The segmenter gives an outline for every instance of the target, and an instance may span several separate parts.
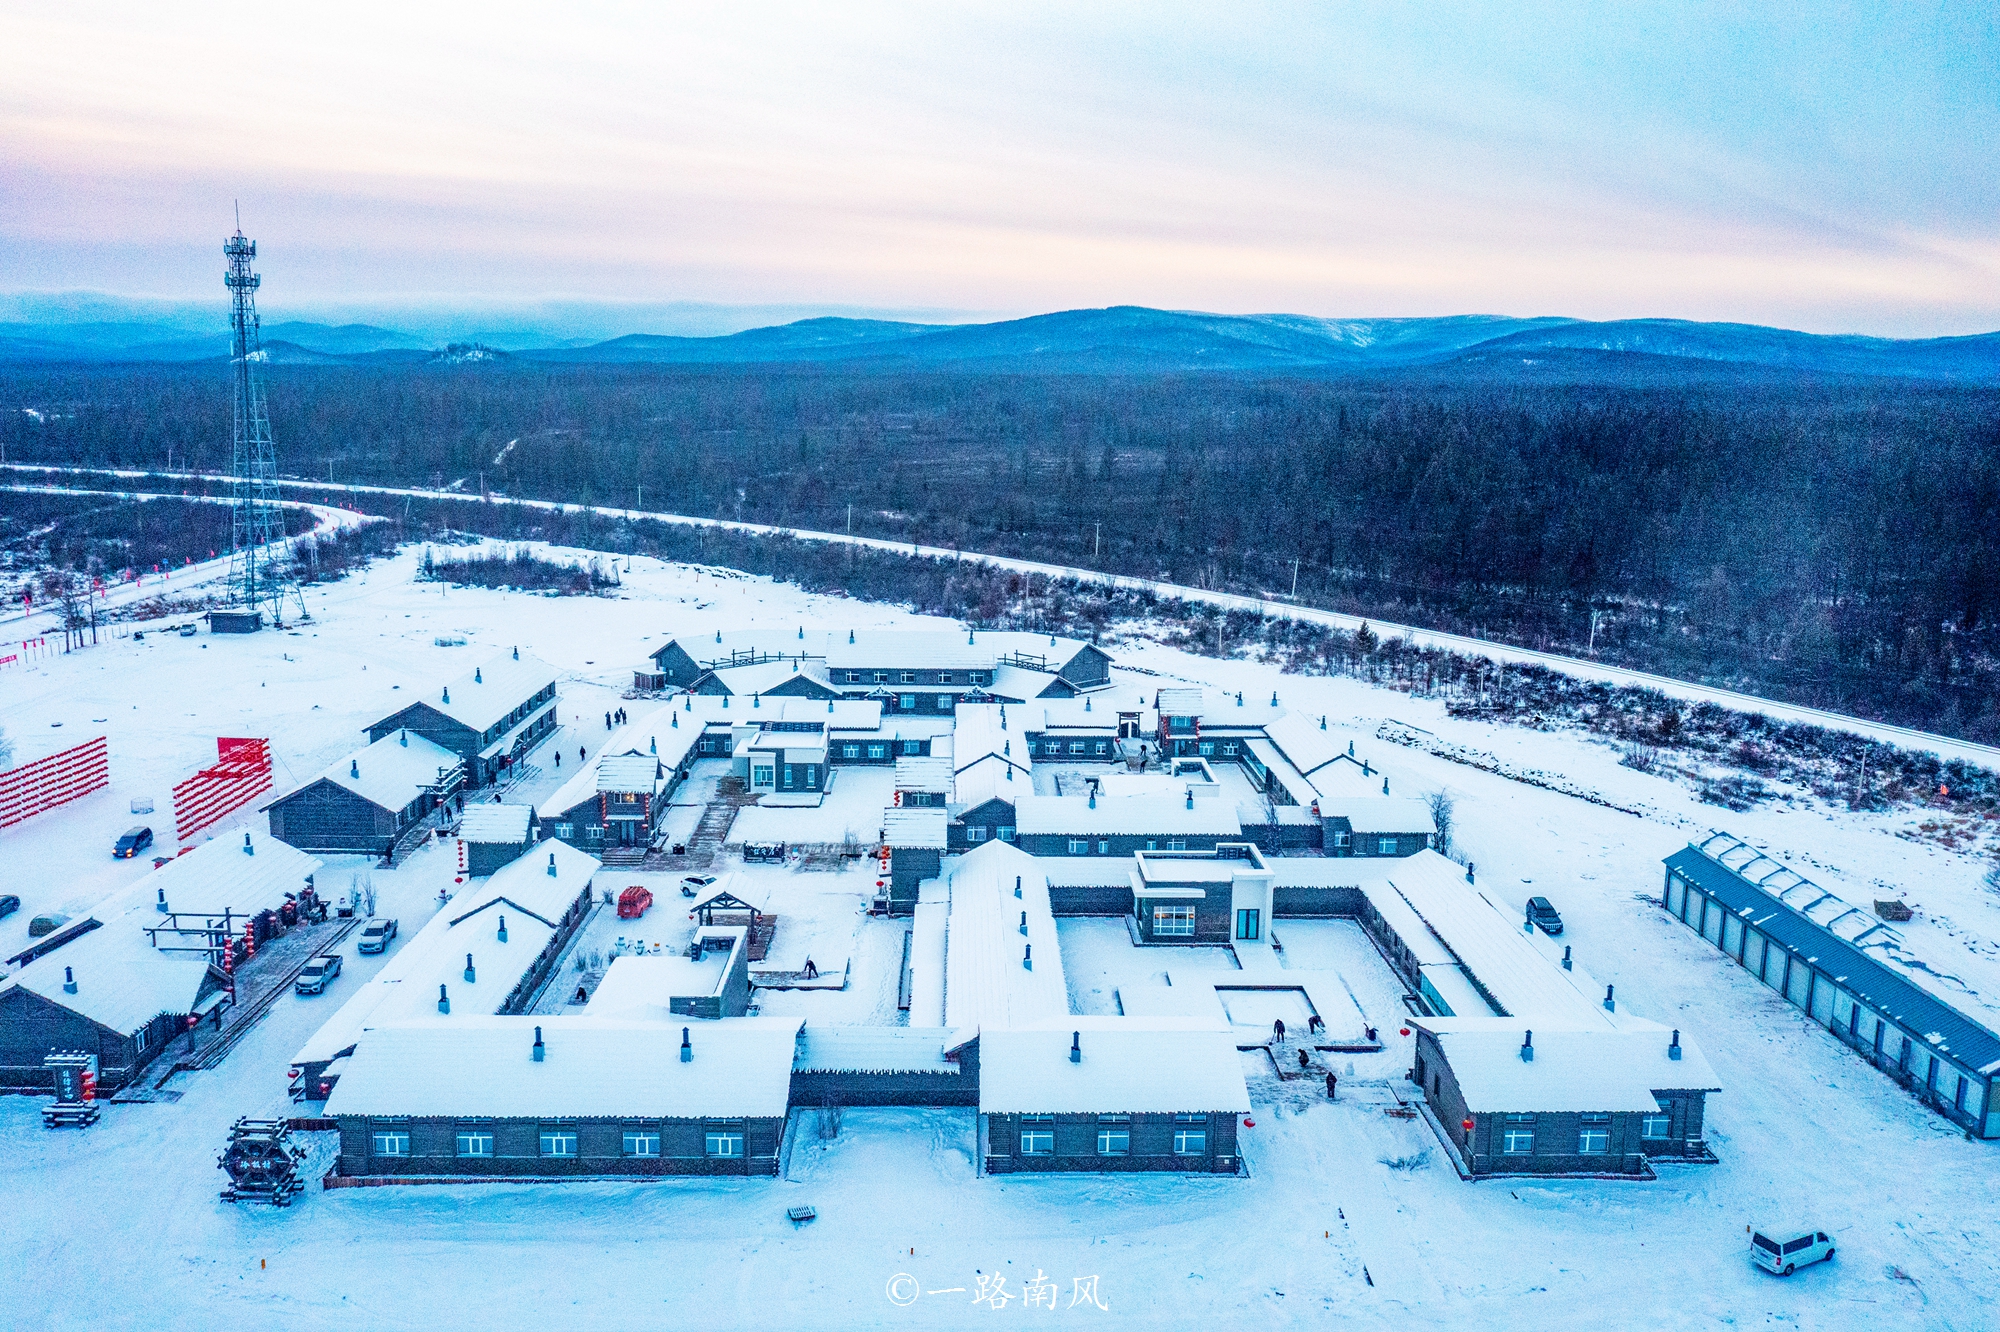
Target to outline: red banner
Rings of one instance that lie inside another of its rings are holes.
[[[108,783],[108,754],[106,738],[101,736],[83,744],[0,773],[0,827],[7,827],[106,787]]]
[[[218,763],[173,786],[177,844],[186,845],[196,833],[215,824],[273,786],[273,771],[267,738],[218,738]]]

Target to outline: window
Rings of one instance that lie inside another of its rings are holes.
[[[899,700],[899,705],[902,710],[913,710],[918,706],[915,694],[901,694]]]
[[[1609,1114],[1583,1114],[1581,1118],[1578,1143],[1578,1153],[1582,1155],[1605,1154],[1609,1149]]]
[[[916,682],[916,674],[912,671],[905,671],[901,673],[901,682],[905,684],[912,684]]]
[[[404,1157],[409,1155],[410,1143],[409,1132],[402,1130],[375,1131],[372,1136],[372,1154],[379,1157]]]
[[[1260,909],[1239,909],[1236,913],[1236,939],[1246,941],[1256,941],[1260,936]]]
[[[867,747],[867,758],[872,759],[882,759],[887,757],[887,746],[883,743],[870,743]]]
[[[1145,850],[1150,851],[1154,851],[1158,849],[1156,839],[1147,839]]]
[[[1021,1154],[1026,1155],[1052,1155],[1054,1150],[1053,1116],[1022,1115],[1020,1121]]]
[[[1072,740],[1069,745],[1069,752],[1073,754],[1081,754],[1085,752],[1085,742],[1080,740]]]
[[[1099,740],[1094,743],[1094,753],[1101,755],[1108,753],[1108,742],[1103,740]]]
[[[573,1158],[577,1155],[578,1135],[574,1130],[564,1129],[544,1129],[539,1133],[540,1156],[551,1158]]]
[[[844,758],[852,759],[860,757],[860,748],[859,744],[853,743],[845,743],[842,747],[842,754]]]
[[[586,839],[594,841],[602,840],[604,833],[603,826],[599,824],[591,824],[586,829]]]
[[[973,671],[969,673],[971,682],[975,685],[984,685],[988,683],[988,673],[984,671]]]
[[[1966,1107],[1968,1081],[1965,1075],[1960,1074],[1957,1081],[1953,1104],[1956,1111],[1963,1113]]]
[[[1016,840],[1016,829],[1012,826],[1001,825],[997,830],[997,836],[1000,841],[1011,844]]]
[[[146,1049],[148,1042],[148,1028],[141,1028],[135,1034],[135,1051],[142,1052]]]
[[[1377,839],[1377,854],[1381,856],[1395,856],[1398,852],[1398,839],[1393,837],[1382,837]]]
[[[874,682],[877,684],[886,684],[890,678],[886,671],[876,671],[874,674]]]
[[[1108,839],[1100,839],[1097,844],[1097,850],[1099,855],[1106,855],[1110,854],[1110,843]]]
[[[1642,1120],[1642,1139],[1654,1141],[1663,1141],[1670,1135],[1670,1117],[1665,1114],[1645,1115]]]
[[[758,766],[753,769],[753,786],[771,786],[774,782],[774,768],[770,766]]]
[[[952,709],[954,700],[952,695],[944,694],[940,694],[936,696],[936,702],[938,709],[947,711]]]
[[[906,756],[917,756],[922,754],[922,740],[902,740],[900,744],[900,752]]]
[[[856,670],[850,670],[846,672],[846,678],[848,683],[859,683],[861,679],[861,673]]]
[[[1190,725],[1191,717],[1176,715],[1170,717],[1170,727],[1174,729],[1185,729]]]
[[[1224,742],[1221,747],[1221,753],[1226,757],[1235,757],[1238,753],[1238,746],[1236,742]]]
[[[817,765],[805,765],[805,784],[808,789],[816,789],[818,785],[818,770]]]
[[[1089,844],[1086,840],[1070,839],[1068,843],[1068,853],[1072,855],[1087,855],[1089,850]]]
[[[1503,1154],[1520,1155],[1532,1154],[1534,1150],[1534,1115],[1510,1114],[1504,1117],[1502,1138]]]
[[[1130,1147],[1129,1115],[1121,1114],[1098,1115],[1100,1126],[1097,1136],[1097,1150],[1099,1155],[1120,1156],[1129,1155]]]
[[[1807,1236],[1784,1243],[1782,1252],[1787,1256],[1804,1251],[1812,1246],[1815,1241],[1812,1236]]]
[[[1188,848],[1184,839],[1169,839],[1167,849],[1170,851],[1184,851]]]
[[[1351,837],[1348,832],[1338,831],[1334,833],[1334,844],[1337,849],[1345,849],[1350,847]]]
[[[1206,1131],[1199,1129],[1184,1129],[1176,1128],[1174,1132],[1174,1153],[1178,1155],[1201,1155],[1205,1153],[1206,1143]]]
[[[565,822],[559,822],[554,825],[555,836],[560,839],[567,840],[573,838],[575,830],[573,823]]]
[[[1198,753],[1203,756],[1213,756],[1215,752],[1215,744],[1211,741],[1201,741],[1197,747]]]
[[[1205,1124],[1207,1120],[1207,1114],[1177,1114],[1174,1115],[1174,1124]]]
[[[795,784],[795,774],[794,765],[784,764],[782,768],[782,785],[788,789],[793,788]]]
[[[741,1128],[710,1128],[705,1135],[705,1153],[709,1158],[732,1159],[742,1158],[744,1154],[744,1135]]]
[[[942,671],[938,673],[938,678],[937,682],[940,684],[948,684],[952,683],[952,676],[950,671]]]
[[[470,1158],[484,1158],[493,1156],[494,1136],[489,1132],[473,1130],[456,1133],[456,1153],[459,1157]]]
[[[983,825],[973,825],[967,824],[965,828],[965,833],[968,844],[977,844],[987,839],[987,828]]]
[[[660,1156],[660,1134],[654,1130],[626,1130],[623,1135],[623,1152],[626,1157],[653,1158]]]
[[[1153,910],[1153,932],[1156,937],[1192,937],[1195,931],[1195,909],[1191,906],[1170,906],[1156,905]]]

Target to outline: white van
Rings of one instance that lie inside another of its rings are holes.
[[[1765,1269],[1783,1276],[1790,1276],[1797,1268],[1833,1258],[1834,1243],[1825,1232],[1802,1228],[1766,1228],[1753,1231],[1750,1251],[1754,1260]]]

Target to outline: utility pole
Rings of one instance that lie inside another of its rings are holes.
[[[1095,532],[1093,542],[1093,561],[1096,561],[1099,555],[1101,539],[1101,520],[1095,523]]]
[[[1296,558],[1293,560],[1294,570],[1291,589],[1291,597],[1296,600],[1297,592],[1297,586],[1300,563],[1300,559]]]

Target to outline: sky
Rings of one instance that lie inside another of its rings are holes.
[[[1362,317],[1480,313],[1733,320],[1831,332],[1924,336],[2000,329],[2000,7],[1989,4],[1595,5],[1388,3],[822,5],[524,4],[133,5],[0,1],[0,293],[84,291],[222,306],[220,243],[240,202],[245,232],[259,240],[266,318],[541,308],[610,309],[619,331],[713,331],[821,311],[961,321],[1111,304]]]

